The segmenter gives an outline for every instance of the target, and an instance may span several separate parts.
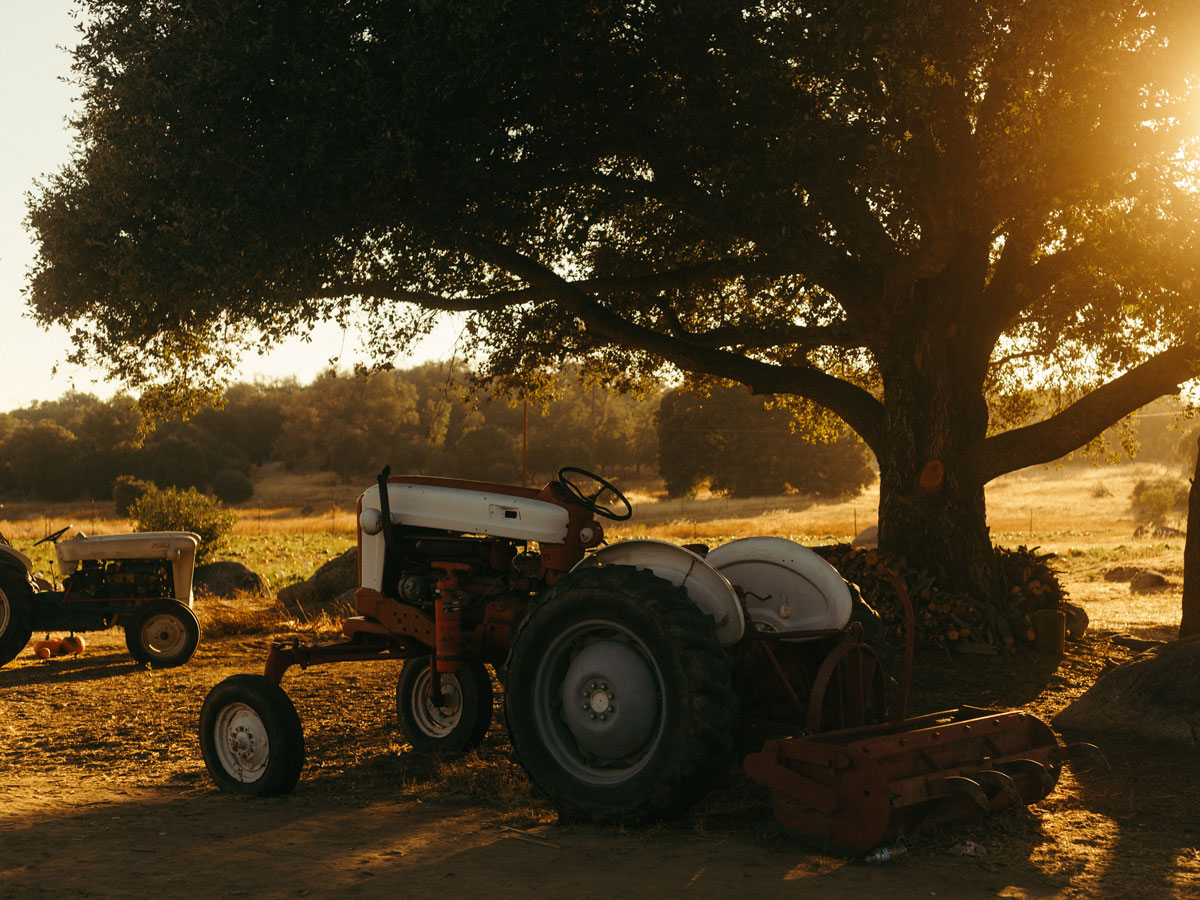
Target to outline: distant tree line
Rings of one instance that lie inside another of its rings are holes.
[[[658,415],[659,469],[669,496],[691,495],[704,484],[715,492],[738,496],[764,496],[788,491],[829,498],[856,494],[874,478],[864,443],[845,428],[821,440],[807,431],[797,434],[797,421],[791,409],[770,407],[742,386],[718,386],[703,392],[680,389],[665,394]]]
[[[829,496],[858,491],[872,476],[864,444],[845,434],[830,442],[811,442],[793,432],[791,413],[772,409],[742,388],[717,387],[703,393],[678,387],[638,397],[586,383],[575,369],[560,372],[550,401],[493,398],[469,391],[469,372],[432,362],[416,368],[357,375],[327,371],[305,386],[291,380],[231,386],[221,407],[204,409],[190,419],[164,422],[147,431],[134,400],[121,395],[105,401],[79,391],[0,415],[0,498],[54,501],[114,498],[126,507],[144,485],[210,491],[231,503],[251,498],[251,473],[270,462],[298,471],[332,471],[346,480],[366,480],[387,463],[392,470],[515,483],[522,475],[522,434],[527,416],[528,443],[525,464],[531,482],[549,478],[564,464],[615,475],[660,475],[672,496],[691,494],[706,485],[718,493],[745,495],[794,491]]]

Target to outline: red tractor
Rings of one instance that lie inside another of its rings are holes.
[[[595,820],[643,820],[678,815],[705,793],[737,746],[763,748],[745,758],[746,771],[773,788],[777,815],[783,823],[837,847],[862,851],[918,823],[1045,797],[1071,751],[1033,716],[967,708],[908,721],[903,713],[912,640],[907,646],[899,700],[889,711],[881,657],[868,640],[879,619],[821,556],[781,537],[746,538],[709,551],[643,539],[606,545],[600,519],[625,520],[633,514],[629,501],[616,487],[597,475],[569,466],[542,489],[384,473],[358,501],[359,614],[343,622],[343,641],[314,645],[277,641],[267,657],[264,675],[236,675],[213,687],[200,710],[200,738],[207,769],[221,790],[267,796],[291,790],[305,761],[301,722],[280,684],[289,667],[368,659],[404,659],[396,694],[397,715],[408,741],[418,751],[467,751],[482,742],[494,715],[491,669],[503,685],[508,738],[525,770],[565,816]]]

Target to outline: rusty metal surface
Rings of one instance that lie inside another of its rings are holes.
[[[955,820],[1018,802],[1027,804],[1043,799],[1054,787],[1067,753],[1052,730],[1042,720],[1022,712],[997,712],[966,707],[894,724],[833,732],[808,739],[783,739],[767,742],[762,751],[746,757],[746,772],[772,789],[775,814],[781,824],[837,848],[858,852],[919,826]]]
[[[382,636],[375,640],[354,639],[326,644],[303,645],[296,639],[273,642],[264,665],[264,676],[275,683],[280,684],[286,671],[293,666],[300,666],[303,670],[314,665],[353,661],[367,661],[379,659],[405,659],[430,653],[430,647],[414,640]],[[360,630],[368,634],[376,633],[371,626],[377,624],[365,620],[366,627]],[[350,623],[356,620],[348,620],[343,627],[344,632],[348,626],[353,634],[354,630]]]
[[[831,847],[866,850],[882,841],[888,832],[890,806],[887,782],[878,766],[857,748],[832,746],[814,741],[792,739],[767,742],[762,752],[748,755],[744,764],[747,774],[771,788],[775,815],[782,825]]]
[[[866,725],[879,721],[886,715],[886,680],[879,657],[869,645],[858,641],[846,640],[833,649],[821,664],[814,679],[807,710],[806,723],[808,730],[813,732]]]

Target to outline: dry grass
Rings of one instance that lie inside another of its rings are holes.
[[[257,471],[253,477],[255,496],[244,507],[261,506],[267,508],[297,510],[307,508],[311,511],[328,510],[331,506],[341,509],[353,509],[356,498],[371,482],[345,482],[331,472],[311,473],[290,472],[276,464],[270,464]]]
[[[995,480],[987,488],[989,523],[994,541],[1005,546],[1027,545],[1058,554],[1064,584],[1073,597],[1083,599],[1097,627],[1164,637],[1179,615],[1183,540],[1135,539],[1129,497],[1136,481],[1178,474],[1153,465],[1136,464],[1117,467],[1078,466],[1024,470]],[[344,483],[331,474],[298,474],[276,469],[259,474],[255,499],[234,509],[238,519],[223,557],[240,561],[266,577],[273,590],[302,579],[354,542],[355,500],[365,485]],[[877,519],[878,482],[850,501],[820,502],[806,497],[728,498],[706,495],[684,500],[667,499],[656,485],[641,483],[629,492],[636,514],[628,523],[607,523],[609,541],[640,537],[679,542],[699,541],[713,545],[751,534],[783,535],[809,545],[848,540]],[[0,531],[33,558],[42,572],[54,571],[52,545],[31,546],[34,541],[71,522],[89,533],[114,533],[131,530],[132,523],[115,515],[111,503],[9,504],[3,510]],[[1103,573],[1116,564],[1134,564],[1166,573],[1171,586],[1153,595],[1132,595],[1126,584],[1104,582]],[[250,634],[286,618],[279,610],[254,610],[252,605],[214,611],[214,627],[227,634],[242,617]]]
[[[1114,467],[1073,466],[1061,469],[1045,468],[1024,470],[995,479],[987,488],[989,523],[994,538],[1003,544],[1037,542],[1048,547],[1116,545],[1127,541],[1135,525],[1129,507],[1130,494],[1136,481],[1178,474],[1153,465],[1137,464]],[[847,539],[876,521],[879,496],[877,482],[852,499],[827,502],[797,495],[748,498],[727,498],[705,494],[689,499],[666,499],[659,487],[642,482],[628,492],[636,513],[630,522],[610,525],[606,530],[616,539],[636,536],[681,540],[702,540],[752,534],[778,534],[818,541]],[[254,499],[233,508],[238,518],[234,535],[342,534],[353,536],[355,503],[367,483],[345,483],[330,473],[300,474],[272,468],[256,475]],[[10,503],[0,509],[0,531],[19,544],[30,543],[71,522],[89,533],[112,533],[130,530],[131,522],[115,515],[111,501],[67,503]]]
[[[1061,469],[1046,468],[1028,469],[998,478],[987,486],[988,521],[994,540],[1003,545],[1036,544],[1063,554],[1072,548],[1114,547],[1132,542],[1135,522],[1130,511],[1130,494],[1136,481],[1171,474],[1158,465],[1134,464],[1115,467],[1072,466]],[[798,496],[735,499],[709,496],[678,500],[647,492],[632,493],[635,515],[631,521],[605,528],[610,537],[647,537],[668,540],[705,540],[755,534],[785,535],[807,543],[847,540],[877,521],[879,489],[877,481],[854,499],[824,502]]]
[[[335,535],[345,535],[353,541],[356,531],[356,519],[353,505],[347,511],[331,507],[322,513],[308,512],[291,508],[269,508],[236,509],[237,520],[232,531],[236,535],[292,535],[325,533]]]
[[[283,633],[303,634],[312,637],[326,638],[340,633],[340,621],[336,621],[326,613],[310,618],[294,618],[273,596],[245,593],[240,593],[230,599],[202,594],[197,600],[195,610],[206,639],[238,635],[275,635]]]
[[[1135,522],[1129,509],[1129,495],[1137,480],[1161,477],[1165,471],[1156,466],[1129,465],[1118,467],[1025,470],[996,480],[988,488],[989,520],[994,538],[999,544],[1035,546],[1058,555],[1057,566],[1068,594],[1087,609],[1094,628],[1162,640],[1173,638],[1181,606],[1183,540],[1133,539]],[[677,542],[702,541],[713,545],[751,534],[783,535],[810,545],[850,539],[857,531],[875,522],[878,484],[851,500],[823,504],[802,497],[736,498],[704,496],[688,500],[669,500],[649,489],[630,491],[636,514],[630,522],[608,524],[609,540],[643,537]],[[286,507],[270,511],[242,510],[229,555],[265,573],[275,587],[303,578],[353,541],[353,499],[345,512],[310,514]],[[289,623],[287,614],[267,601],[248,599],[243,607],[214,610],[222,634],[236,632],[238,615],[245,615],[247,633],[260,633],[274,620],[277,628],[332,629],[335,623]],[[1169,587],[1151,594],[1133,594],[1125,582],[1105,582],[1103,574],[1118,564],[1154,569],[1168,575]]]

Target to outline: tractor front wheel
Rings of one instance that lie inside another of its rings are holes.
[[[556,585],[519,625],[507,665],[505,708],[512,745],[529,777],[550,796],[563,816],[601,822],[666,818],[680,814],[705,793],[730,754],[737,699],[731,687],[731,661],[717,638],[714,621],[689,600],[685,592],[651,573],[628,566],[597,565],[574,573]]]
[[[482,742],[491,722],[493,713],[493,691],[490,677],[484,664],[477,662],[464,662],[459,672],[439,674],[441,696],[436,703],[431,694],[432,681],[429,656],[406,659],[397,684],[396,703],[399,722],[406,738],[415,750],[423,752],[465,752],[475,749]]]
[[[32,634],[31,623],[33,612],[33,589],[22,572],[6,566],[0,568],[0,665],[6,664],[16,657],[28,642]]]
[[[210,776],[220,789],[230,793],[260,796],[273,796],[289,792],[297,781],[304,763],[304,744],[302,727],[295,707],[280,686],[260,675],[241,674],[230,677],[215,686],[206,697],[200,713],[199,732],[202,755]]]
[[[158,668],[177,667],[187,662],[195,652],[200,638],[200,625],[193,611],[186,605],[174,600],[156,600],[143,607],[132,622],[125,629],[125,640],[130,655],[140,664]]]

